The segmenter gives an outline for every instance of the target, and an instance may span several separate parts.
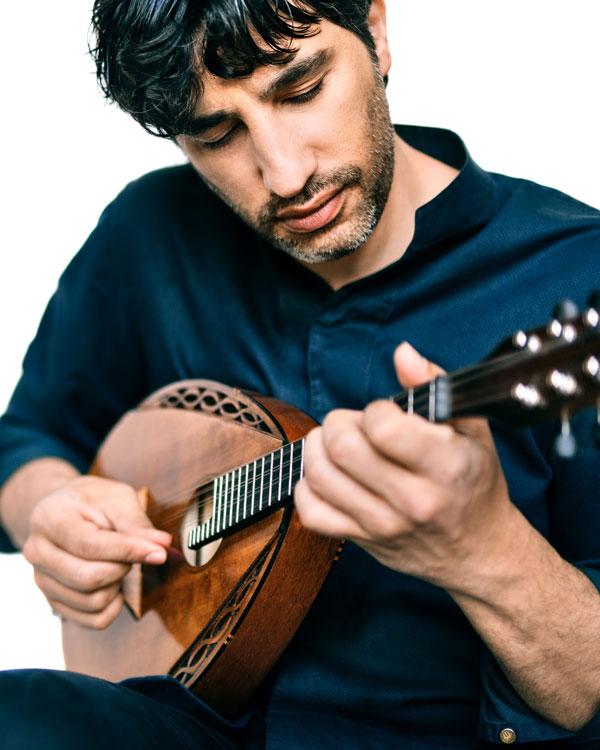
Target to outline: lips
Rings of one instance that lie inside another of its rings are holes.
[[[344,194],[343,188],[336,192],[330,197],[326,197],[324,202],[322,197],[316,200],[313,205],[298,207],[300,208],[290,208],[280,213],[277,218],[284,223],[287,228],[297,233],[306,233],[316,231],[324,227],[335,219],[343,206]]]

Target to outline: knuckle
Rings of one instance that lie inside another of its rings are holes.
[[[36,569],[34,567],[33,576],[35,585],[47,596],[46,587],[46,577]]]
[[[343,464],[351,456],[355,454],[359,444],[359,439],[356,430],[344,426],[338,429],[332,430],[327,440],[327,448],[330,456],[336,464]]]
[[[326,484],[329,473],[326,461],[319,459],[314,460],[306,463],[305,470],[305,477],[307,485],[311,488],[317,490]]]
[[[370,532],[371,536],[378,542],[387,546],[398,543],[400,539],[406,535],[407,531],[407,522],[394,515],[389,515],[379,520]]]
[[[387,447],[396,442],[399,437],[398,427],[396,419],[391,418],[372,420],[369,425],[369,438],[373,444],[379,447]]]
[[[122,608],[122,597],[117,597],[109,606],[100,613],[94,616],[92,620],[93,626],[96,630],[104,630],[110,626],[117,618]]]
[[[430,525],[436,518],[440,509],[440,505],[438,500],[431,496],[426,495],[418,498],[417,502],[414,502],[411,508],[411,517],[415,524],[422,526]]]
[[[89,612],[99,613],[103,612],[110,604],[118,592],[113,588],[108,589],[97,590],[88,597]]]
[[[35,566],[38,562],[37,546],[35,542],[30,535],[25,542],[22,548],[22,553],[24,557],[30,564]]]
[[[470,453],[463,450],[453,452],[453,456],[447,461],[444,470],[444,479],[446,484],[452,486],[461,486],[471,474],[473,469],[473,462]]]
[[[298,511],[299,517],[302,525],[308,530],[315,531],[319,528],[319,514],[313,504],[309,503],[305,503]]]
[[[97,590],[100,586],[101,582],[99,574],[90,565],[81,565],[76,568],[74,575],[74,584],[77,589],[78,590],[84,593],[91,593]]]

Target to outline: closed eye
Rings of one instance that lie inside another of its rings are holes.
[[[321,79],[321,81],[308,91],[298,95],[288,98],[284,101],[294,104],[301,104],[310,101],[316,97],[322,89],[324,83],[324,79]]]
[[[232,139],[234,135],[238,129],[243,124],[240,122],[233,126],[225,135],[218,139],[214,141],[202,141],[201,143],[203,148],[216,150],[227,145]]]

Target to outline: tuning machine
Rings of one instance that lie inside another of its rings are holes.
[[[565,409],[561,415],[561,424],[560,431],[554,440],[553,447],[555,453],[562,459],[571,459],[577,454],[577,442],[571,430],[569,412]]]
[[[600,289],[590,295],[588,302],[588,308],[583,318],[586,326],[594,329],[599,327],[600,321]]]

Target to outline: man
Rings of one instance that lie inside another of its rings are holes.
[[[580,305],[597,282],[598,213],[557,193],[480,171],[452,133],[416,128],[391,128],[382,80],[390,69],[383,0],[273,6],[269,3],[98,2],[95,8],[99,73],[106,92],[148,129],[175,138],[193,166],[150,175],[128,189],[108,208],[95,232],[65,275],[49,308],[2,427],[1,519],[9,538],[34,565],[36,580],[57,614],[92,628],[106,627],[122,608],[121,581],[131,562],[164,563],[170,535],[151,526],[132,487],[80,475],[112,423],[151,390],[177,379],[200,376],[268,392],[302,407],[324,423],[306,441],[306,477],[296,488],[296,504],[303,524],[321,534],[350,540],[316,603],[263,691],[234,725],[222,721],[173,682],[158,678],[117,686],[68,675],[25,673],[3,675],[3,727],[10,746],[65,745],[174,744],[225,747],[478,747],[480,742],[597,742],[599,615],[596,492],[599,457],[586,443],[571,465],[552,457],[552,424],[514,435],[474,419],[436,426],[379,400],[397,389],[390,359],[403,338],[450,370],[482,357],[494,342],[518,327],[540,324],[552,299],[572,295]],[[395,351],[396,374],[405,388],[433,378],[440,370],[405,343]],[[14,720],[28,693],[48,709],[33,727]],[[584,414],[573,427],[583,433],[592,421]]]

